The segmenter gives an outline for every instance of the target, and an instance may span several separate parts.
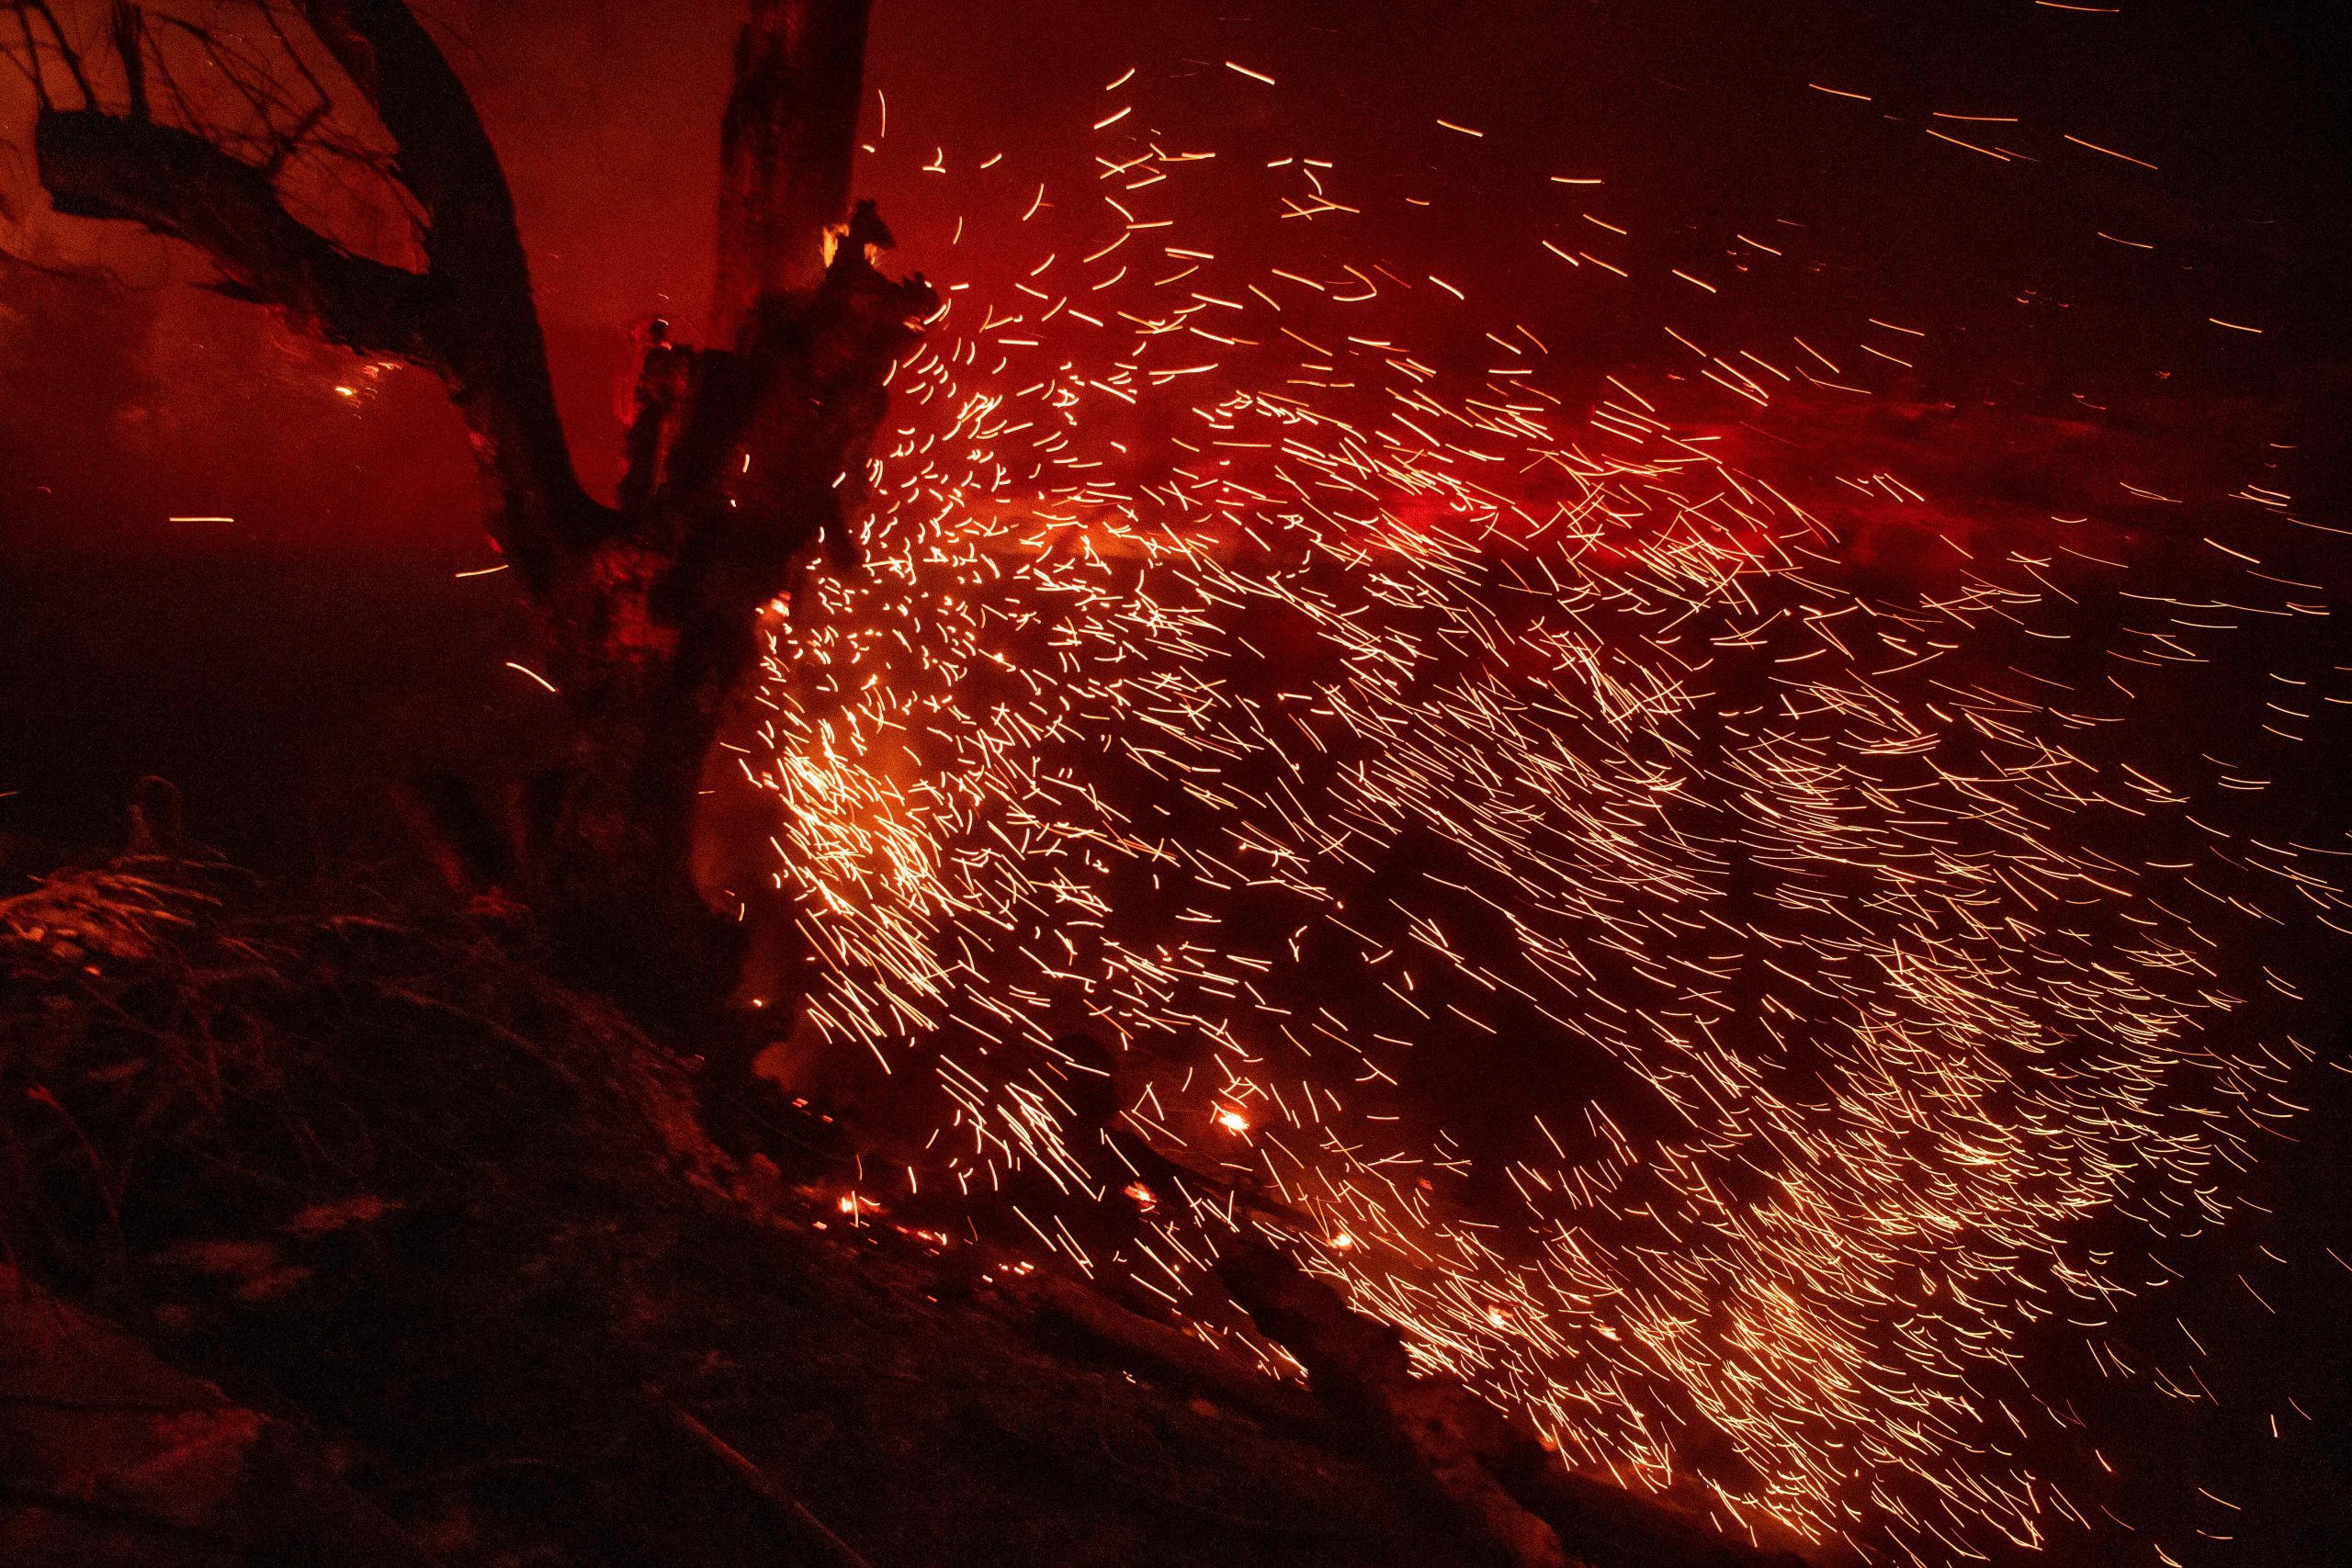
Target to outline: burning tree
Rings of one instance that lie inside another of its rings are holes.
[[[732,928],[702,902],[688,870],[697,784],[727,699],[756,662],[759,613],[785,590],[794,560],[822,537],[847,565],[888,372],[937,306],[926,283],[876,270],[889,236],[868,203],[850,211],[850,166],[860,95],[868,0],[754,0],[739,38],[724,120],[712,347],[662,344],[649,355],[618,505],[601,504],[582,489],[560,423],[511,190],[477,108],[441,47],[403,0],[262,0],[251,27],[215,28],[117,0],[102,43],[78,42],[44,0],[15,0],[12,52],[39,100],[33,143],[39,177],[61,216],[133,222],[209,256],[222,293],[273,308],[297,327],[360,354],[427,367],[447,385],[481,460],[490,532],[548,627],[552,682],[570,708],[574,738],[565,767],[538,784],[519,840],[476,843],[472,858],[537,907],[567,955],[642,1010],[674,1017],[708,1009],[729,988],[738,960]],[[294,193],[321,171],[365,174],[402,215],[391,261]]]

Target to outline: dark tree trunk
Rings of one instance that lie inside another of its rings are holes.
[[[483,470],[492,533],[546,619],[554,682],[576,723],[565,769],[538,784],[530,829],[507,862],[582,976],[653,1020],[693,1029],[724,1008],[741,963],[734,928],[700,899],[690,873],[699,779],[727,702],[755,668],[761,610],[785,591],[795,558],[823,539],[841,566],[856,562],[854,523],[889,365],[912,344],[937,301],[922,279],[892,280],[872,265],[889,237],[869,208],[847,210],[868,0],[752,0],[723,121],[714,348],[663,346],[650,363],[620,509],[596,503],[580,487],[562,434],[510,190],[472,102],[435,42],[401,0],[300,0],[302,17],[398,146],[393,170],[424,213],[422,274],[355,256],[293,218],[277,196],[276,169],[234,157],[196,128],[156,120],[134,7],[115,30],[125,79],[139,85],[120,113],[100,107],[71,53],[62,55],[79,103],[60,107],[42,87],[35,145],[40,177],[61,214],[135,221],[208,253],[231,293],[272,306],[328,341],[431,367],[444,378],[467,423]]]
[[[761,299],[768,295],[806,296],[817,288],[827,263],[821,235],[848,216],[854,135],[862,96],[862,70],[868,19],[867,5],[797,0],[755,6],[737,41],[731,91],[722,121],[718,240],[711,331],[715,342],[738,344]]]

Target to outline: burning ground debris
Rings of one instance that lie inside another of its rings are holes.
[[[834,1562],[1476,1562],[1487,1556],[1425,1472],[1335,1405],[1057,1275],[864,1212],[816,1118],[771,1128],[767,1154],[739,1159],[704,1137],[694,1066],[545,975],[524,937],[500,919],[379,886],[287,886],[200,854],[153,852],[98,863],[15,864],[0,913],[0,1219],[11,1317],[47,1348],[0,1363],[0,1538],[20,1562],[707,1562],[761,1551]],[[1650,1532],[1603,1562],[1743,1562],[1745,1549],[1668,1550],[1678,1526],[1662,1508],[1624,1499]],[[1313,1334],[1298,1331],[1318,1395],[1339,1388]],[[1387,1336],[1328,1299],[1328,1320]]]

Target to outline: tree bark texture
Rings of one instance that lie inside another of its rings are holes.
[[[578,968],[641,1012],[691,1025],[723,1006],[740,963],[732,931],[696,894],[689,867],[699,778],[728,698],[755,668],[760,612],[785,590],[795,557],[821,539],[851,563],[871,439],[888,403],[882,383],[938,303],[922,278],[892,279],[872,265],[889,236],[868,207],[848,211],[868,0],[752,0],[724,115],[714,349],[664,346],[663,395],[645,410],[622,507],[600,504],[581,487],[561,426],[510,188],[473,102],[434,38],[401,0],[298,0],[300,16],[397,146],[391,171],[423,212],[422,272],[356,256],[297,220],[278,197],[275,170],[234,157],[196,128],[156,119],[135,17],[115,30],[131,95],[119,109],[99,104],[74,62],[75,105],[43,101],[34,134],[38,174],[61,215],[131,221],[206,253],[230,294],[278,309],[293,324],[365,355],[397,358],[436,372],[462,414],[483,474],[490,531],[548,625],[553,681],[576,723],[569,765],[538,787],[515,878]]]

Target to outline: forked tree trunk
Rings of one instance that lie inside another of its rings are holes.
[[[157,120],[136,7],[125,7],[114,32],[128,100],[119,112],[100,106],[78,61],[57,41],[76,103],[55,104],[42,80],[35,147],[40,177],[62,215],[131,220],[206,251],[231,293],[271,305],[327,340],[435,369],[466,419],[487,483],[491,530],[547,622],[554,681],[575,722],[567,766],[541,789],[516,875],[576,969],[644,1014],[692,1029],[722,1007],[741,964],[734,930],[698,897],[690,872],[698,782],[726,703],[755,667],[760,611],[785,590],[795,557],[824,539],[842,564],[855,561],[854,524],[889,365],[914,342],[937,300],[921,279],[889,279],[871,265],[889,237],[869,209],[848,209],[868,0],[752,0],[724,114],[714,347],[664,350],[662,389],[649,389],[622,508],[598,504],[581,490],[562,433],[510,192],[473,104],[435,40],[401,0],[300,0],[302,17],[398,146],[394,170],[425,216],[421,275],[353,255],[293,218],[275,191],[276,168],[241,161],[194,128]]]

